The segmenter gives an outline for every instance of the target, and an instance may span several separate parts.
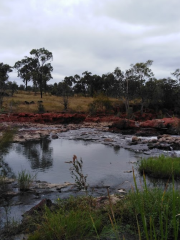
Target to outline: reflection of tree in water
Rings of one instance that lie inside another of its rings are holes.
[[[6,163],[4,161],[4,157],[8,154],[11,149],[13,144],[12,143],[13,137],[16,131],[15,129],[5,129],[7,130],[3,131],[1,136],[0,137],[0,169],[0,175],[10,177],[12,178],[16,176],[15,175],[13,171],[10,166]]]
[[[24,143],[20,144],[17,145],[16,150],[17,152],[22,154],[28,158],[28,160],[30,160],[32,170],[33,169],[48,169],[53,166],[53,161],[52,154],[53,150],[50,146],[50,142],[52,141],[46,138],[44,138],[37,141],[28,141]]]
[[[119,145],[115,145],[114,148],[115,155],[116,154],[118,154],[120,150],[120,146]]]

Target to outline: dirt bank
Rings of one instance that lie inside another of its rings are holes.
[[[170,118],[156,119],[152,119],[152,115],[146,115],[146,117],[142,116],[142,119],[138,120],[133,120],[122,118],[112,115],[102,115],[90,116],[86,114],[82,114],[74,113],[76,114],[62,113],[48,113],[40,114],[18,113],[12,114],[0,114],[0,123],[4,123],[11,126],[18,124],[18,125],[29,124],[41,124],[41,129],[43,124],[46,124],[50,126],[60,124],[66,125],[73,124],[77,125],[80,124],[82,125],[87,124],[95,124],[101,126],[103,122],[108,126],[108,130],[112,132],[120,132],[126,134],[132,134],[148,136],[152,135],[167,134],[173,134],[177,135],[180,134],[180,120],[174,117]],[[0,129],[3,128],[1,124]]]

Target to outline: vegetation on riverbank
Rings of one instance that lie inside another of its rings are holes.
[[[161,155],[162,156],[154,157],[150,157],[146,159],[145,158],[138,162],[138,169],[141,174],[143,174],[143,173],[149,176],[151,176],[157,178],[164,178],[171,179],[173,175],[175,179],[180,177],[180,157],[173,157]]]
[[[144,178],[144,183],[141,190],[137,188],[135,176],[134,178],[135,187],[123,198],[119,198],[119,200],[116,204],[112,204],[111,197],[108,198],[108,203],[102,204],[94,198],[90,196],[86,196],[77,198],[70,198],[65,200],[57,199],[58,207],[55,212],[46,208],[42,220],[36,222],[36,231],[29,236],[29,240],[37,240],[74,239],[126,239],[122,235],[132,234],[132,239],[147,239],[151,240],[158,239],[177,239],[180,234],[179,226],[180,222],[179,214],[180,212],[180,192],[175,190],[174,185],[171,187],[166,186],[164,190],[157,188],[148,188],[146,182],[145,175]]]

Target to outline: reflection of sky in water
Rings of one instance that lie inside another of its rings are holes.
[[[131,170],[133,165],[129,162],[137,160],[135,153],[121,148],[119,150],[109,146],[97,143],[81,141],[68,140],[56,139],[48,143],[40,142],[34,142],[23,144],[14,143],[12,147],[9,154],[6,155],[4,159],[10,166],[16,174],[23,169],[26,169],[31,172],[37,172],[37,179],[46,181],[54,183],[61,183],[65,181],[73,182],[74,180],[71,178],[69,169],[71,165],[64,162],[72,160],[73,155],[77,155],[78,159],[82,158],[83,162],[83,170],[84,174],[88,174],[87,181],[94,184],[102,181],[108,184],[119,181],[121,182],[125,180],[132,179],[132,173],[124,173],[124,171]]]

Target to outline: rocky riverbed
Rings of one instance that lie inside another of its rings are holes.
[[[40,138],[47,137],[50,139],[55,139],[59,138],[73,140],[81,140],[100,143],[113,147],[116,149],[123,148],[147,155],[157,155],[161,154],[174,155],[179,155],[173,151],[176,150],[180,150],[180,137],[177,135],[163,134],[163,127],[166,134],[168,128],[170,133],[178,133],[177,129],[171,127],[168,127],[165,121],[153,121],[154,127],[149,128],[150,124],[144,123],[132,122],[127,126],[125,125],[129,123],[123,121],[123,125],[117,122],[104,122],[100,121],[96,122],[85,122],[73,124],[52,124],[25,122],[2,122],[0,126],[1,131],[7,128],[17,128],[17,131],[14,137],[14,142],[23,142],[33,140],[39,140]],[[60,193],[62,197],[68,197],[69,194],[78,195],[84,194],[84,192],[79,192],[73,183],[52,184],[45,182],[36,181],[32,183],[30,190],[25,193],[19,191],[17,181],[13,179],[1,179],[2,183],[1,187],[0,196],[1,225],[5,224],[8,216],[19,215],[18,219],[21,219],[22,212],[25,212],[45,198],[48,199],[53,200],[57,198]],[[123,197],[129,187],[129,183],[125,182],[119,189],[111,189],[111,195],[115,191],[120,193]],[[93,186],[94,191],[96,197],[106,194],[106,186]],[[7,213],[7,209],[11,209],[11,213]]]

